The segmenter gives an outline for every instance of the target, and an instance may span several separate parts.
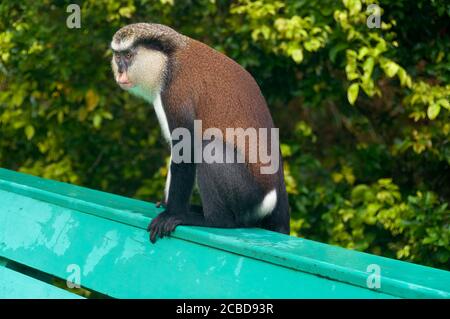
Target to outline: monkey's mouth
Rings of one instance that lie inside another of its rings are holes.
[[[133,87],[135,85],[131,82],[127,81],[125,82],[117,82],[122,89],[129,89]]]

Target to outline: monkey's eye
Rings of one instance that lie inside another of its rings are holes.
[[[129,59],[127,60],[131,59],[132,55],[129,51],[128,53],[126,53],[125,57],[127,58],[125,59]]]

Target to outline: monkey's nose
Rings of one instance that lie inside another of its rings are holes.
[[[130,81],[128,77],[126,72],[122,72],[118,74],[117,78],[117,82],[120,84],[126,84],[130,83]]]
[[[116,80],[118,84],[119,84],[122,89],[129,89],[133,87],[134,86],[133,84],[128,77],[126,72],[124,72],[118,74]]]

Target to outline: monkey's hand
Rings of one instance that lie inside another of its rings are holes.
[[[157,237],[161,238],[168,235],[175,230],[176,226],[180,225],[182,222],[182,218],[179,216],[171,214],[166,210],[165,210],[152,220],[147,229],[148,232],[150,232],[150,241],[155,244]]]

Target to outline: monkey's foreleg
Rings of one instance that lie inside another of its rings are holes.
[[[161,238],[168,235],[175,230],[176,226],[180,225],[183,222],[179,215],[175,215],[171,214],[166,211],[160,213],[157,217],[152,220],[147,229],[148,232],[150,232],[150,241],[155,244],[157,237]]]
[[[150,233],[150,242],[155,243],[157,238],[161,238],[168,235],[175,230],[178,225],[189,225],[206,226],[206,221],[205,223],[204,217],[196,212],[187,212],[184,214],[172,214],[166,210],[158,215],[157,217],[152,220],[147,229]]]
[[[166,210],[153,219],[147,229],[150,233],[150,242],[155,243],[157,238],[161,238],[168,235],[175,230],[178,225],[184,225],[197,226],[210,227],[233,228],[237,226],[233,223],[229,223],[222,221],[218,221],[206,220],[199,206],[192,206],[190,210],[183,214],[172,214]]]
[[[148,227],[148,231],[150,232],[150,240],[153,244],[158,237],[162,238],[174,230],[177,225],[184,223],[187,215],[189,215],[189,202],[195,178],[195,170],[196,168],[194,163],[177,163],[171,162],[170,169],[171,176],[167,194],[165,211],[161,213],[155,218],[152,221]]]

